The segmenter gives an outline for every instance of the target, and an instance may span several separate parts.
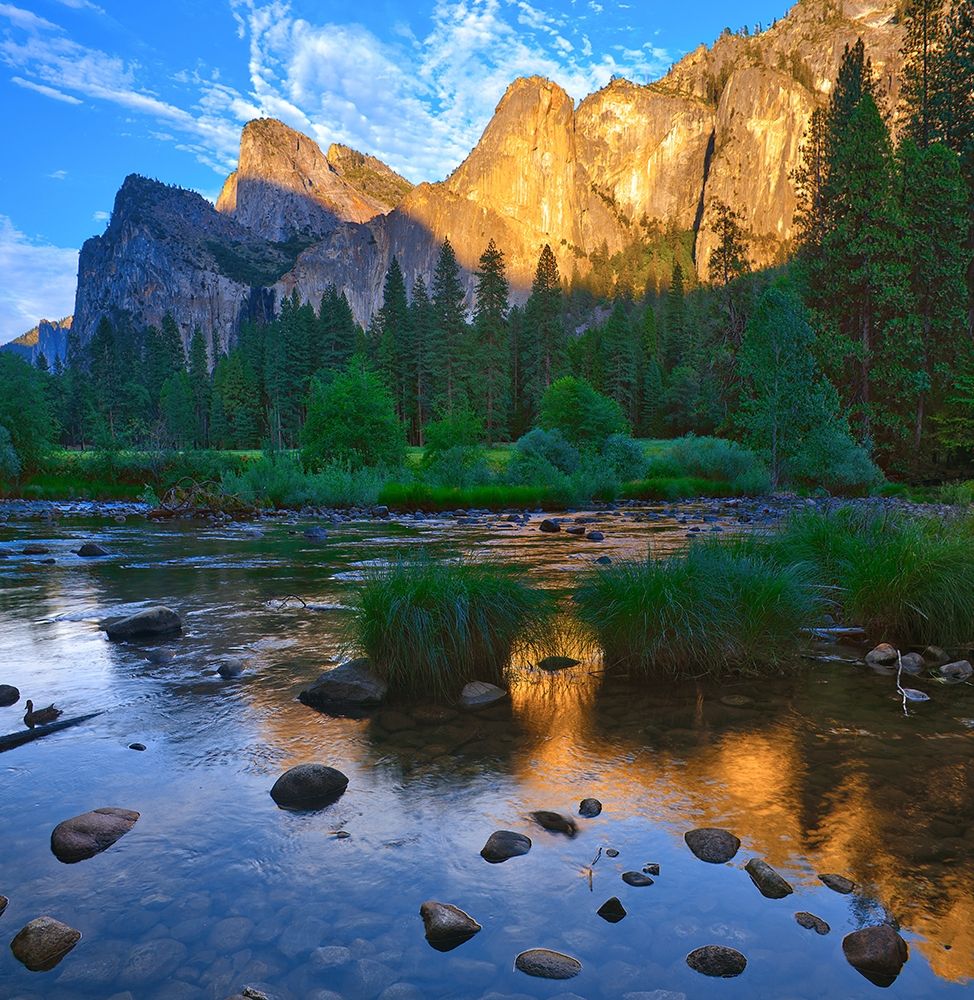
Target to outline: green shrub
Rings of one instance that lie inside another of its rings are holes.
[[[21,466],[17,453],[13,446],[11,437],[5,426],[0,423],[0,484],[12,482],[20,475]]]
[[[527,585],[514,569],[488,563],[401,560],[368,575],[353,598],[348,638],[351,649],[369,658],[394,695],[422,697],[454,697],[468,681],[479,680],[504,685],[513,650],[520,643],[544,643],[552,626],[555,604],[550,594]]]
[[[730,484],[726,482],[683,476],[658,476],[624,484],[620,490],[620,497],[627,499],[637,499],[670,501],[685,500],[700,497],[728,497],[734,494]]]
[[[546,430],[559,430],[569,442],[579,447],[600,448],[608,437],[614,434],[628,434],[630,429],[621,408],[617,402],[597,392],[588,381],[570,376],[565,376],[552,383],[545,392],[540,405],[540,427]]]
[[[515,443],[511,459],[512,463],[522,459],[543,460],[561,472],[567,474],[574,472],[580,462],[580,454],[577,448],[566,440],[565,436],[559,429],[545,430],[537,428],[526,433]]]
[[[299,461],[291,455],[264,456],[249,465],[241,472],[224,474],[221,484],[224,490],[238,496],[246,502],[266,507],[295,509],[308,505],[333,507],[368,506],[376,503],[385,477],[377,469],[353,469],[344,463],[333,463],[323,467],[315,473],[306,472]]]
[[[642,479],[649,464],[642,445],[627,435],[615,434],[608,437],[601,451],[602,460],[619,481],[632,481]]]
[[[768,470],[757,454],[732,441],[719,438],[688,435],[672,442],[669,453],[649,460],[648,477],[672,475],[675,468],[681,476],[723,481],[730,484],[731,492],[742,495],[757,495],[768,492],[771,484]]]
[[[405,439],[403,429],[397,417],[392,396],[379,377],[367,367],[363,358],[356,357],[328,383],[314,383],[310,396],[307,419],[302,432],[302,459],[306,468],[314,470],[334,462],[346,463],[355,469],[372,466],[399,467],[405,458]]]
[[[619,563],[592,573],[575,594],[578,619],[587,636],[601,647],[607,667],[620,666],[647,677],[720,675],[731,671],[748,672],[779,668],[793,660],[802,638],[802,630],[818,623],[823,609],[822,593],[807,565],[781,566],[754,545],[703,542],[692,546],[688,553],[664,558]]]
[[[784,466],[784,473],[789,482],[810,487],[820,487],[833,494],[850,495],[864,495],[883,481],[883,475],[862,446],[856,443],[845,427],[833,425],[817,428],[808,434],[799,450]]]
[[[461,406],[436,420],[428,423],[424,429],[425,450],[427,455],[437,452],[442,452],[457,446],[474,446],[484,442],[484,429],[483,420],[467,406]]]
[[[422,465],[422,477],[425,482],[433,486],[457,487],[462,488],[485,485],[491,482],[493,477],[484,447],[475,445],[456,445],[442,450],[425,453]]]
[[[864,627],[872,638],[905,644],[950,646],[970,641],[974,633],[974,560],[971,555],[974,544],[974,522],[869,514],[846,509],[827,516],[809,511],[790,520],[769,546],[779,562],[801,560],[814,567],[820,578],[833,585],[846,622]]]

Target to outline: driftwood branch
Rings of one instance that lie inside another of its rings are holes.
[[[85,715],[61,720],[50,724],[5,735],[0,737],[0,753],[44,737],[48,735],[77,725],[99,716],[103,712],[96,712]]]

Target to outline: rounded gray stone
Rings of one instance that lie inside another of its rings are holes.
[[[577,959],[562,953],[547,949],[539,948],[525,951],[518,955],[515,961],[515,968],[526,974],[537,978],[554,979],[562,980],[572,978],[578,975],[582,968],[581,964]]]

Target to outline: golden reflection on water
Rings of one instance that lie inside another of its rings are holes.
[[[701,691],[687,716],[693,727],[675,730],[680,746],[647,746],[661,730],[649,723],[641,736],[624,704],[597,724],[601,677],[589,662],[565,675],[522,676],[511,688],[515,720],[523,730],[527,743],[513,761],[514,772],[530,797],[555,799],[572,785],[586,744],[600,757],[596,794],[607,804],[616,801],[641,810],[655,823],[670,824],[676,837],[693,826],[724,826],[736,831],[752,850],[742,850],[741,863],[752,853],[762,857],[796,883],[818,885],[818,872],[845,873],[921,939],[917,945],[939,977],[961,983],[974,975],[974,850],[963,826],[953,831],[924,823],[925,806],[940,810],[949,801],[966,816],[974,783],[974,762],[944,764],[930,773],[926,756],[906,789],[897,784],[896,764],[885,760],[832,747],[832,760],[824,764],[822,733],[809,734],[801,719],[788,713],[769,718],[756,715],[753,722],[733,729],[709,721]],[[816,759],[810,761],[809,742],[818,743]],[[957,754],[943,752],[942,761],[957,761]],[[953,858],[953,865],[944,865],[943,851]],[[968,750],[972,740],[958,736]]]

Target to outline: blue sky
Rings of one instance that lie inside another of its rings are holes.
[[[134,171],[195,189],[213,199],[235,163],[241,125],[260,114],[278,117],[326,145],[336,140],[380,157],[413,181],[441,179],[460,162],[478,138],[509,81],[520,75],[541,74],[556,80],[578,100],[606,83],[614,73],[647,83],[700,42],[712,42],[724,26],[766,24],[786,11],[788,0],[695,0],[683,4],[665,0],[359,0],[355,3],[305,0],[23,0],[0,3],[0,92],[7,140],[0,164],[0,343],[20,334],[42,317],[55,318],[72,312],[78,248],[85,239],[102,231],[123,176]]]

